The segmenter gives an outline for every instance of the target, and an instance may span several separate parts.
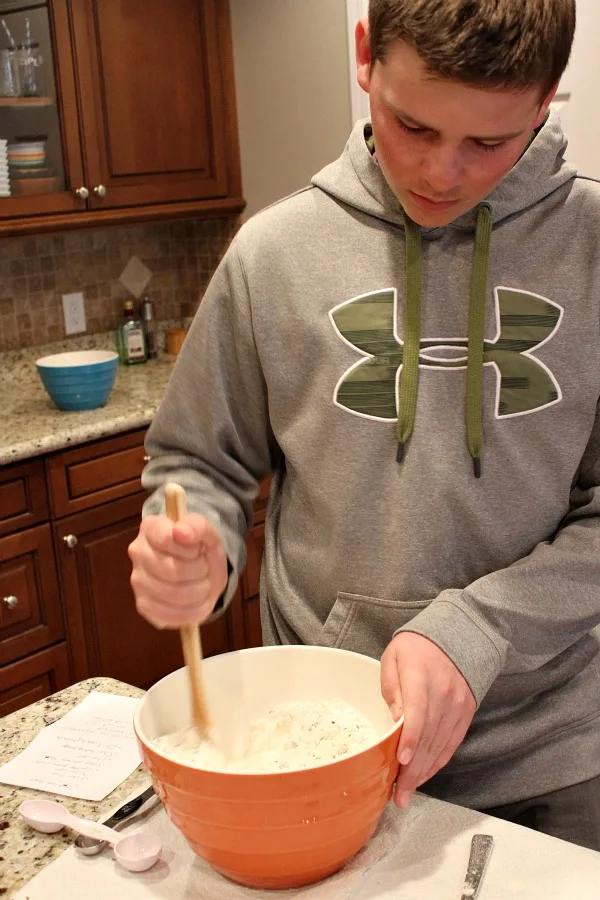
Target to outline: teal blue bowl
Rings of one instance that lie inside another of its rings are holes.
[[[44,386],[50,397],[59,409],[67,411],[89,410],[104,406],[112,392],[117,372],[118,354],[112,351],[102,350],[88,350],[61,353],[41,358],[36,361],[36,368]]]

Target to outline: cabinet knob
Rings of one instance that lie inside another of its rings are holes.
[[[143,457],[143,461],[146,463],[152,460],[150,455],[144,455]]]
[[[68,548],[72,549],[76,547],[78,543],[78,540],[76,536],[72,534],[70,534],[63,537],[63,540]]]
[[[11,610],[15,609],[18,604],[18,599],[15,595],[10,595],[3,598],[3,602],[8,609]]]
[[[89,191],[87,187],[82,186],[75,190],[76,195],[80,200],[85,200],[89,198]]]
[[[101,184],[95,187],[94,188],[94,193],[97,197],[102,198],[106,197],[107,190],[105,186]]]

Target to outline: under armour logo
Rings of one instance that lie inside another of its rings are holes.
[[[497,374],[496,418],[526,415],[557,403],[562,399],[560,387],[553,374],[533,353],[550,340],[559,329],[564,311],[559,305],[545,298],[526,291],[499,287],[494,290],[497,328],[496,340],[484,342],[484,365],[494,366]],[[391,288],[363,295],[338,305],[329,314],[334,327],[343,341],[361,353],[363,357],[342,376],[335,389],[333,402],[357,416],[388,421],[397,421],[397,399],[403,356],[403,344],[397,333],[397,290]],[[468,342],[466,338],[438,340],[421,340],[420,345],[420,366],[429,369],[466,369]]]

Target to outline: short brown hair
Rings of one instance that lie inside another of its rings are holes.
[[[369,25],[372,62],[384,62],[388,48],[395,41],[404,41],[415,49],[433,76],[484,87],[525,89],[539,85],[545,96],[560,79],[568,63],[574,36],[576,16],[575,0],[369,0]]]

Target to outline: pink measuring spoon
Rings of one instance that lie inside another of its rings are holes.
[[[19,808],[19,812],[28,825],[40,832],[49,833],[56,832],[67,826],[86,836],[106,841],[112,845],[117,862],[126,869],[133,872],[142,872],[152,867],[158,860],[162,847],[161,840],[155,835],[140,832],[129,835],[125,835],[94,821],[75,816],[59,803],[46,800],[29,800],[23,802]]]

